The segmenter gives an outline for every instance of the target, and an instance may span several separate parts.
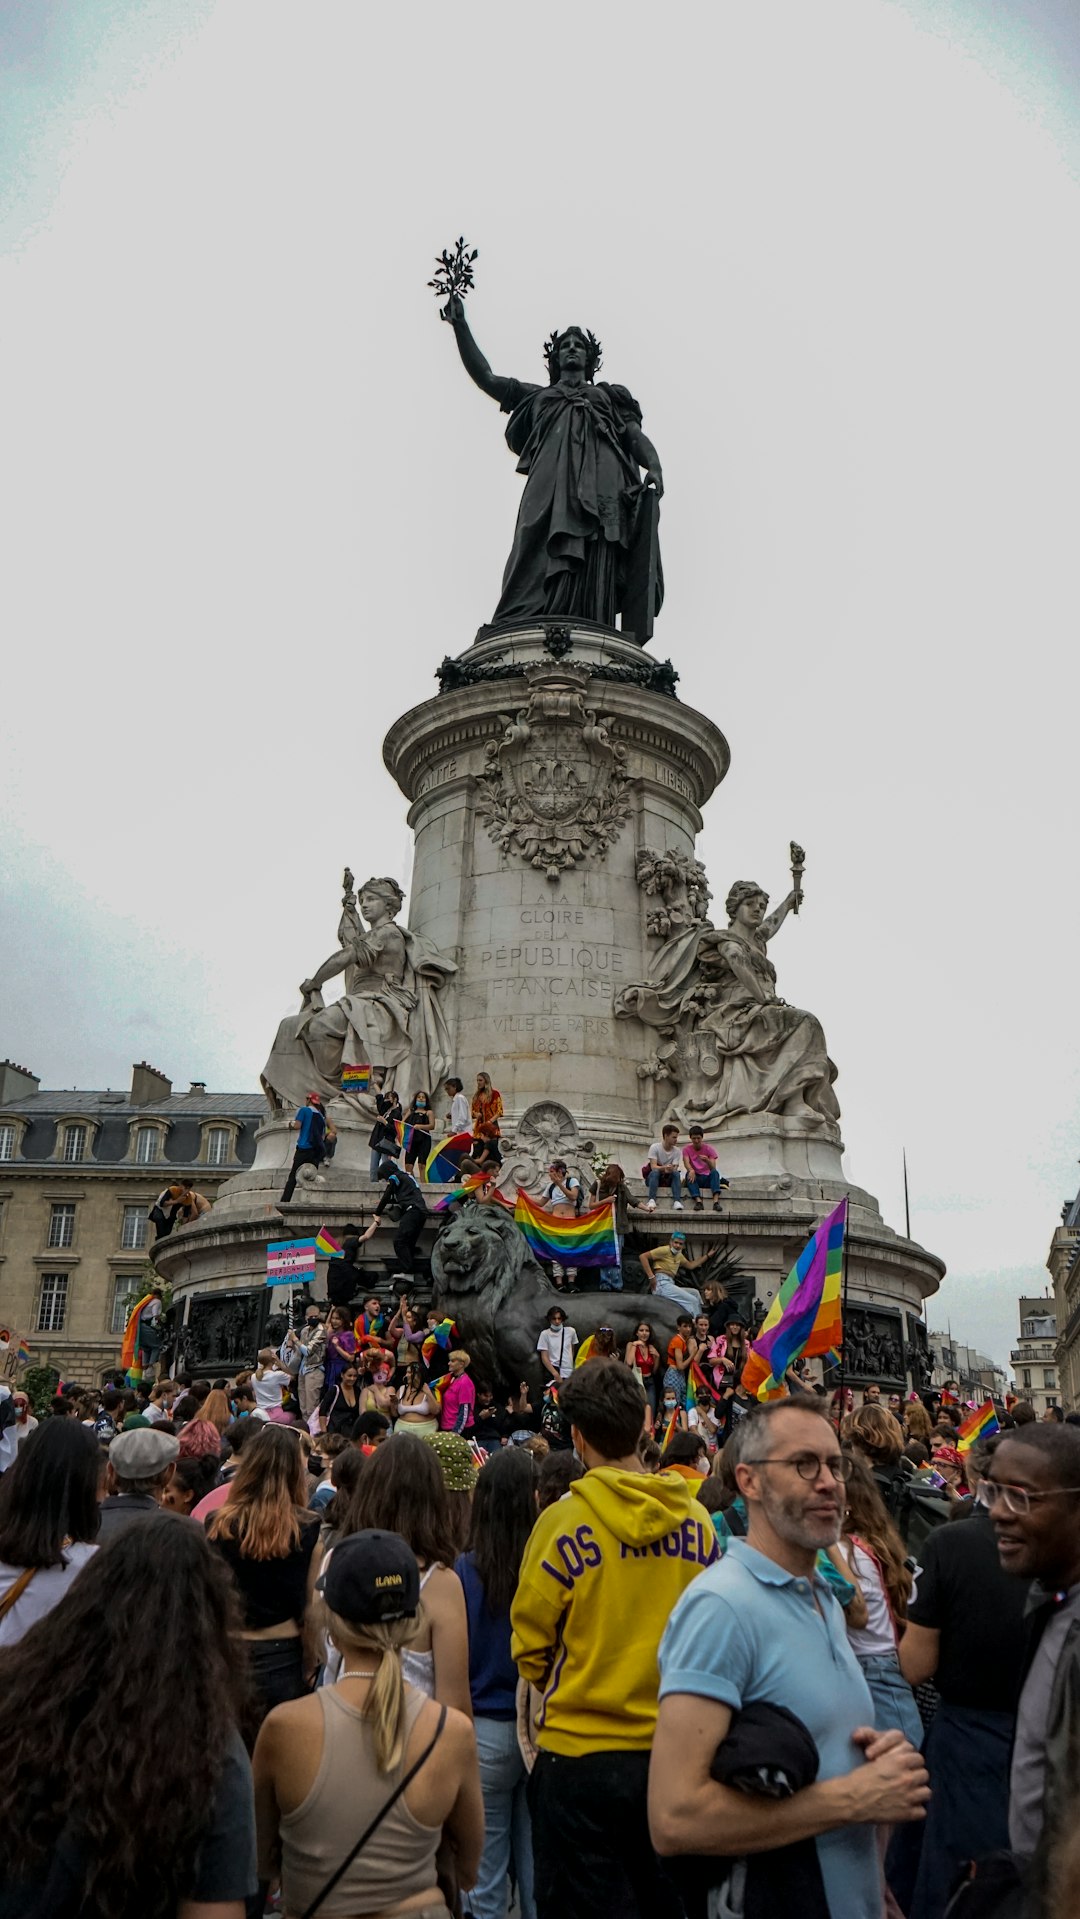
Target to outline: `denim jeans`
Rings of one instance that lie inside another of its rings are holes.
[[[704,1182],[713,1196],[719,1196],[721,1190],[720,1183],[720,1174],[718,1168],[713,1166]],[[687,1181],[689,1195],[695,1200],[699,1198],[702,1180],[701,1176],[696,1176],[688,1172]]]
[[[662,1173],[653,1167],[648,1173],[646,1183],[649,1198],[655,1201],[658,1197],[661,1183],[670,1184],[672,1201],[681,1201],[681,1175],[676,1167]]]
[[[474,1723],[485,1817],[485,1842],[476,1884],[466,1898],[466,1907],[474,1919],[507,1919],[510,1902],[509,1872],[512,1862],[522,1919],[535,1919],[531,1820],[526,1800],[527,1773],[518,1746],[516,1722],[478,1716]]]
[[[598,1285],[599,1290],[618,1291],[623,1290],[623,1280],[621,1264],[623,1244],[623,1237],[619,1234],[615,1234],[618,1262],[614,1266],[599,1268]]]

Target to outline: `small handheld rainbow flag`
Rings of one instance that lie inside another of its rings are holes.
[[[428,1382],[429,1388],[441,1408],[445,1388],[450,1384],[451,1377],[448,1373]]]
[[[448,1351],[452,1340],[457,1334],[456,1322],[445,1317],[437,1326],[432,1329],[422,1343],[421,1350],[425,1367],[430,1365],[437,1349]]]
[[[343,1092],[365,1093],[370,1089],[371,1069],[370,1065],[348,1065],[342,1064],[340,1082]]]
[[[614,1220],[614,1200],[610,1199],[579,1215],[552,1213],[543,1208],[519,1187],[514,1211],[515,1221],[522,1230],[530,1248],[537,1257],[574,1267],[587,1266],[614,1266],[619,1262]]]
[[[743,1370],[742,1386],[761,1401],[785,1394],[784,1375],[799,1357],[824,1355],[838,1350],[842,1340],[841,1285],[844,1237],[848,1204],[846,1195],[816,1229],[780,1289],[757,1337]]]
[[[28,1365],[32,1356],[32,1348],[25,1336],[20,1336],[17,1343],[15,1356],[17,1365]]]
[[[341,1245],[324,1227],[319,1230],[315,1241],[316,1251],[319,1256],[330,1258],[338,1256],[341,1252]]]
[[[670,1417],[661,1442],[661,1452],[665,1451],[679,1428],[679,1407],[676,1405]]]
[[[463,1183],[438,1200],[432,1209],[436,1213],[448,1210],[451,1205],[461,1201],[477,1191],[484,1183],[487,1176],[483,1173],[467,1175]]]
[[[992,1400],[988,1399],[962,1422],[957,1430],[957,1448],[961,1454],[966,1454],[975,1446],[999,1431],[1000,1426]]]

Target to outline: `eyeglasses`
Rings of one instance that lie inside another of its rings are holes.
[[[853,1472],[853,1462],[847,1455],[838,1454],[824,1458],[810,1452],[789,1457],[778,1457],[755,1459],[744,1459],[741,1463],[755,1467],[776,1464],[793,1467],[804,1481],[813,1482],[818,1478],[823,1470],[828,1470],[837,1481],[848,1482]]]
[[[1043,1491],[1032,1491],[1023,1487],[984,1479],[979,1482],[974,1498],[977,1504],[991,1512],[999,1503],[1014,1516],[1029,1516],[1033,1502],[1080,1493],[1080,1488],[1062,1488]]]

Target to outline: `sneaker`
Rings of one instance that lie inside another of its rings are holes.
[[[649,1198],[646,1202],[645,1209],[651,1212],[655,1212],[657,1207],[657,1203],[655,1199]]]
[[[696,1212],[704,1212],[704,1201],[699,1198],[693,1201],[693,1210]]]
[[[722,1209],[722,1204],[721,1199],[718,1197],[714,1199],[712,1210],[716,1213],[719,1213]]]
[[[677,1200],[673,1202],[673,1210],[681,1211],[685,1209],[681,1201]]]

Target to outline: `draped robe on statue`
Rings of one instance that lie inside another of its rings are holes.
[[[493,624],[499,625],[551,615],[576,616],[612,627],[622,606],[629,554],[644,493],[638,463],[627,442],[627,430],[642,423],[641,409],[626,388],[604,382],[542,387],[511,380],[501,406],[511,415],[505,437],[527,479]],[[655,610],[660,610],[664,590],[658,562]]]
[[[311,995],[300,1014],[283,1019],[262,1076],[263,1085],[283,1105],[302,1106],[310,1091],[319,1091],[325,1100],[341,1096],[341,1065],[364,1064],[387,1068],[387,1085],[393,1085],[396,1070],[412,1055],[420,1085],[438,1084],[452,1069],[448,1030],[437,993],[454,964],[441,958],[432,944],[387,919],[365,931],[356,918],[342,923],[339,933],[348,956],[342,997],[328,1006],[319,991]]]

